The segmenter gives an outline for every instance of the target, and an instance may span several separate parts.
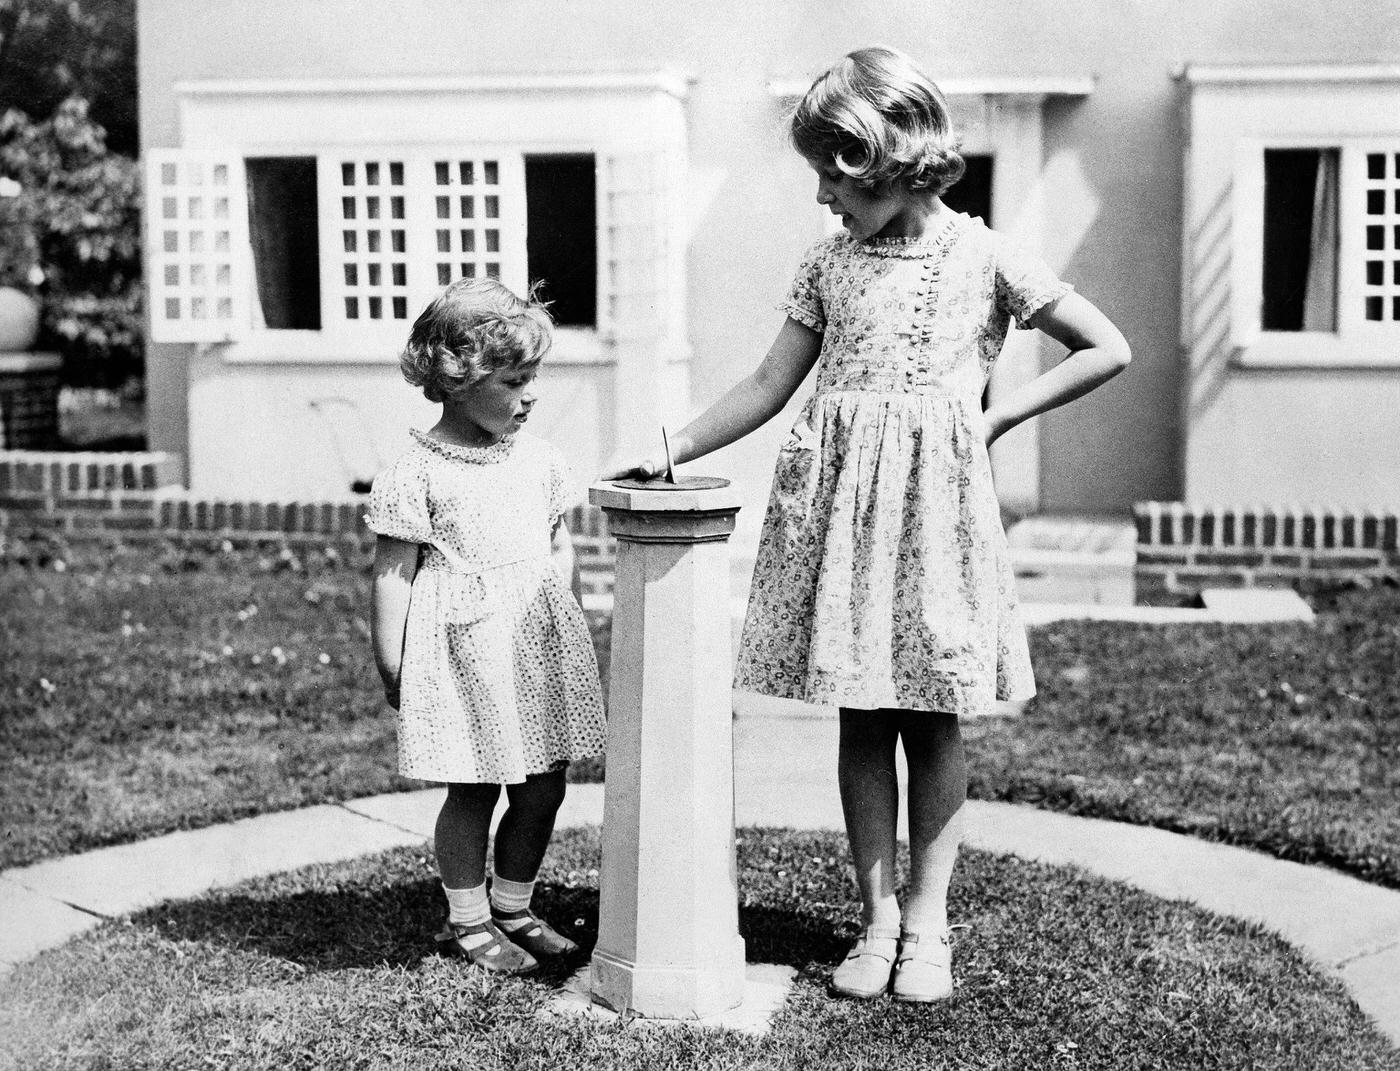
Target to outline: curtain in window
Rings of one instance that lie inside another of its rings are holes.
[[[1338,218],[1338,172],[1339,154],[1334,151],[1319,151],[1313,195],[1313,207],[1302,324],[1303,331],[1336,331]]]

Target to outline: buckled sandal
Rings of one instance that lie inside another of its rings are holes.
[[[472,964],[492,972],[508,975],[523,975],[533,973],[540,965],[532,954],[517,945],[490,920],[481,927],[455,925],[449,922],[435,938],[438,951],[444,955],[465,957]],[[461,940],[465,934],[483,932],[490,934],[491,939],[480,944],[468,945]]]
[[[899,953],[893,969],[892,996],[898,1001],[925,1003],[946,999],[952,995],[953,983],[951,971],[952,958],[949,930],[935,935],[921,935],[907,931],[901,931]]]
[[[572,955],[580,949],[576,942],[558,933],[549,924],[527,909],[519,913],[507,914],[493,914],[493,922],[499,927],[501,922],[528,919],[527,925],[512,929],[501,928],[509,940],[533,956],[540,958],[550,958]]]
[[[835,995],[860,999],[869,999],[885,993],[890,983],[891,972],[895,964],[899,934],[896,930],[867,927],[856,940],[843,962],[834,970],[829,985],[830,992]]]

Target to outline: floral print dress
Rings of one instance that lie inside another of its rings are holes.
[[[401,672],[398,723],[399,769],[404,776],[447,783],[516,783],[605,749],[602,699],[594,651],[584,614],[551,558],[551,530],[567,504],[567,467],[557,449],[521,431],[483,449],[444,443],[414,431],[416,444],[374,480],[365,523],[378,534],[424,545],[412,587]]]
[[[823,336],[814,395],[805,405],[780,451],[758,550],[736,673],[736,687],[775,696],[858,709],[898,708],[975,715],[987,712],[995,700],[1021,700],[1034,695],[1034,682],[985,443],[981,396],[1012,319],[1023,328],[1036,311],[1071,290],[1040,262],[968,216],[957,213],[935,237],[855,240],[844,234],[822,240],[807,253],[782,310]]]

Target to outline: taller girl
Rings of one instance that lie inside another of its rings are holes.
[[[905,54],[884,47],[850,53],[812,84],[791,119],[791,141],[817,174],[817,200],[840,218],[846,233],[819,241],[804,258],[782,308],[788,317],[760,366],[672,439],[674,460],[691,460],[741,438],[777,414],[817,363],[816,389],[780,450],[757,557],[735,680],[738,688],[840,708],[839,786],[862,905],[863,932],[830,983],[840,995],[932,1001],[952,993],[946,897],[958,850],[967,781],[959,718],[986,712],[996,700],[1026,700],[1035,689],[986,447],[1025,419],[1081,396],[1122,371],[1131,357],[1123,336],[1103,314],[1037,260],[939,199],[964,171],[943,93]],[[1055,367],[982,411],[982,393],[1011,321],[1048,333],[1070,351]],[[907,761],[911,870],[903,912],[894,891],[897,796],[895,743],[902,742]],[[625,469],[654,475],[660,466],[648,458]]]

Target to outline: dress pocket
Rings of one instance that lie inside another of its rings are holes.
[[[794,425],[779,451],[776,468],[774,485],[776,493],[784,497],[801,496],[820,471],[820,442],[818,434],[806,417],[802,417]]]

